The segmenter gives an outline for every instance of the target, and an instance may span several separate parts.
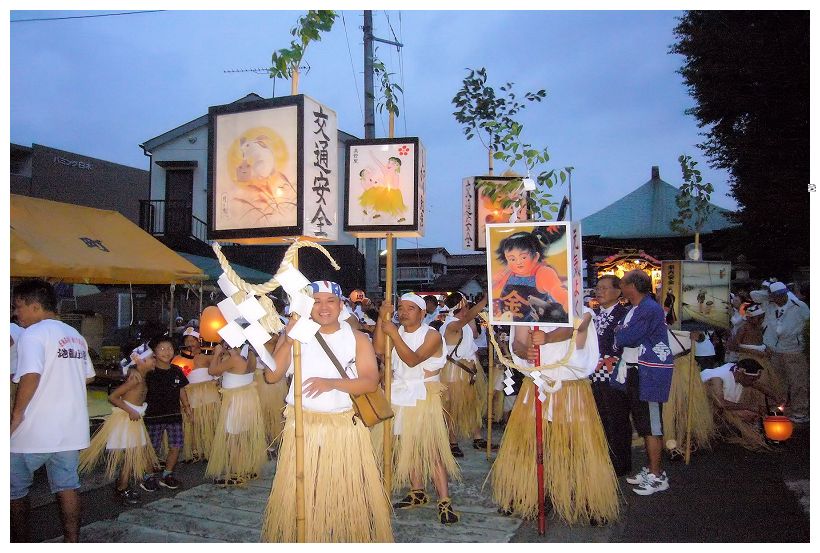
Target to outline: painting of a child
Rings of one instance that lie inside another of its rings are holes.
[[[556,250],[560,250],[557,243],[562,241],[566,250],[566,238],[564,234],[558,236],[554,227],[548,227],[552,232],[539,225],[534,228],[530,225],[527,230],[523,229],[509,234],[497,242],[498,246],[494,251],[495,259],[491,260],[492,282],[493,316],[494,320],[516,323],[568,323],[569,295],[565,280],[546,259],[551,242],[556,242]],[[492,230],[510,229],[512,225],[487,225]]]

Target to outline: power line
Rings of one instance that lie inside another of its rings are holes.
[[[10,23],[25,22],[31,22],[48,21],[61,20],[104,17],[127,15],[162,12],[167,10],[142,10],[144,11],[121,12],[115,13],[71,16],[55,17],[22,19],[10,20]]]
[[[358,88],[358,83],[355,69],[353,61],[351,48],[350,46],[348,32],[346,27],[346,23],[343,10],[341,14],[346,37],[346,39],[351,67],[354,83],[356,90],[356,95],[357,99],[361,98]],[[362,104],[361,102],[357,101],[357,104],[364,120],[364,114]]]

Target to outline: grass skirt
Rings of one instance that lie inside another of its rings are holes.
[[[592,518],[600,520],[615,520],[618,516],[620,507],[618,482],[608,454],[608,447],[588,380],[564,381],[562,388],[553,397],[553,423],[547,423],[547,408],[549,400],[542,402],[542,428],[544,440],[544,496],[549,496],[556,514],[567,523],[586,523]],[[538,497],[535,455],[535,386],[529,378],[523,383],[503,436],[499,451],[490,474],[494,502],[504,508],[511,508],[514,514],[528,520],[538,515]]]
[[[307,542],[393,542],[390,504],[381,480],[367,428],[361,423],[353,424],[352,410],[336,413],[322,413],[304,410],[303,415],[304,445],[305,525]],[[293,406],[287,406],[285,410],[286,423],[271,492],[265,512],[262,533],[262,542],[296,542],[296,496],[295,422]]]
[[[152,446],[150,438],[142,418],[135,421],[130,420],[128,413],[120,408],[112,407],[112,413],[106,421],[97,431],[92,438],[89,447],[81,452],[79,463],[79,473],[90,473],[102,458],[106,457],[106,478],[116,478],[120,466],[122,471],[128,473],[133,480],[140,480],[144,473],[153,471],[158,462],[156,454]],[[112,449],[108,449],[108,442],[113,436],[112,445],[127,445],[127,447]]]
[[[190,385],[185,387],[192,410],[191,418],[183,410],[183,427],[184,437],[182,453],[182,459],[191,459],[195,457],[209,458],[219,418],[220,406],[220,399],[218,386],[215,380]]]
[[[407,209],[403,201],[401,190],[397,188],[388,188],[385,186],[374,186],[364,191],[359,198],[359,203],[364,209],[386,213],[395,216],[401,215]]]
[[[267,458],[263,421],[256,384],[251,383],[238,388],[222,389],[223,395],[217,428],[205,474],[209,477],[241,477],[246,478],[254,474],[258,474]]]
[[[686,433],[688,409],[689,383],[690,376],[695,379],[692,388],[692,402],[691,439],[693,449],[711,449],[711,441],[715,438],[716,432],[711,403],[707,394],[705,387],[700,378],[700,371],[697,363],[691,368],[689,356],[680,356],[675,359],[672,381],[668,399],[663,406],[663,416],[664,444],[668,450],[681,454],[686,452]],[[674,445],[669,441],[674,440]]]
[[[716,409],[715,414],[716,430],[726,442],[738,445],[750,451],[768,451],[772,448],[767,442],[761,424],[761,417],[750,420],[739,415],[737,411],[724,410],[719,413]],[[765,412],[765,399],[762,393],[757,390],[744,387],[739,402],[744,404],[757,405],[759,412]],[[709,398],[715,405],[719,405],[718,399],[714,395],[713,391],[709,388],[708,392]]]
[[[440,379],[443,386],[442,403],[457,438],[472,438],[475,431],[482,428],[482,422],[486,412],[487,390],[487,380],[483,370],[478,362],[474,363],[477,370],[475,383],[470,385],[470,375],[456,364],[448,361],[442,369]],[[466,364],[464,360],[459,361]]]
[[[283,378],[275,384],[269,384],[264,381],[263,371],[257,371],[255,377],[261,405],[268,447],[272,447],[280,441],[284,423],[283,411],[285,406],[285,400],[288,390],[287,380]]]
[[[426,399],[417,401],[416,405],[412,407],[394,405],[393,408],[396,413],[401,409],[403,416],[401,434],[395,438],[393,491],[408,488],[411,484],[411,475],[414,473],[420,476],[425,487],[435,474],[436,462],[440,459],[451,481],[461,481],[460,469],[450,450],[447,428],[444,422],[441,400],[442,386],[440,382],[426,382],[427,395]]]

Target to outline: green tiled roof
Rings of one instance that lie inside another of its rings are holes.
[[[653,178],[635,190],[608,206],[582,219],[582,232],[584,236],[599,235],[603,238],[656,238],[681,236],[670,228],[670,222],[679,214],[675,199],[678,189],[665,181],[661,180],[653,167]],[[712,204],[714,210],[702,228],[700,233],[705,234],[735,225],[726,216],[730,211]]]

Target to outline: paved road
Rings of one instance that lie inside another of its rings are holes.
[[[666,467],[671,483],[670,490],[647,497],[636,496],[623,482],[624,513],[619,521],[603,527],[569,526],[550,516],[546,536],[539,536],[534,522],[498,515],[490,499],[489,484],[482,489],[489,465],[483,453],[463,446],[466,456],[461,462],[465,482],[451,486],[455,508],[463,513],[462,523],[446,528],[436,522],[435,505],[396,513],[394,527],[396,542],[543,542],[566,543],[591,542],[809,542],[809,429],[796,429],[794,437],[772,453],[754,454],[732,445],[718,444],[712,451],[694,455],[689,466],[679,462],[668,462]],[[257,542],[261,517],[265,505],[275,464],[269,462],[261,478],[243,489],[218,489],[203,478],[204,464],[181,465],[177,473],[185,489],[143,493],[142,505],[123,507],[112,496],[112,485],[96,474],[84,480],[82,493],[84,505],[82,540],[94,542]],[[38,541],[59,541],[60,532],[57,510],[41,476],[32,493],[34,538]],[[643,461],[640,448],[635,449],[635,465]]]

